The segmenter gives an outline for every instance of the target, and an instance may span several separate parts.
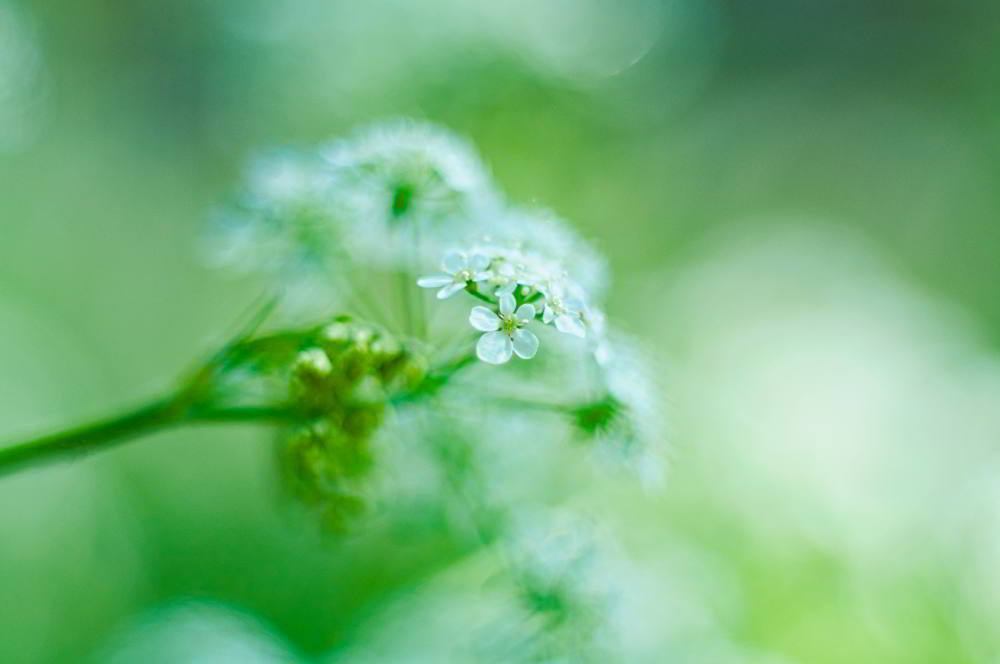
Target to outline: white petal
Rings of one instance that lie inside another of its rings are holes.
[[[448,275],[432,275],[418,278],[417,285],[423,288],[438,288],[444,286],[453,282],[453,278]]]
[[[480,360],[492,364],[503,364],[510,360],[513,350],[513,344],[510,338],[505,334],[501,332],[490,332],[481,336],[475,349]]]
[[[515,289],[517,285],[517,281],[511,281],[501,286],[496,290],[496,294],[498,297],[506,294],[508,295],[512,294]]]
[[[446,254],[442,261],[442,268],[447,272],[453,274],[465,268],[467,264],[467,260],[464,254],[457,252],[453,252]]]
[[[505,316],[510,315],[515,311],[516,303],[514,296],[509,293],[505,293],[499,296],[499,309],[501,314]]]
[[[561,332],[584,338],[586,335],[585,327],[582,321],[578,317],[566,315],[562,315],[555,318],[555,327]]]
[[[543,310],[543,323],[550,324],[556,316],[554,309],[550,305],[546,304]]]
[[[482,271],[480,272],[474,272],[470,280],[472,281],[479,282],[488,280],[492,275],[487,271]]]
[[[485,271],[489,266],[491,261],[490,258],[482,254],[473,254],[470,259],[468,265],[473,271]]]
[[[602,311],[593,307],[585,309],[582,313],[587,325],[593,334],[599,337],[603,335],[606,329],[606,317]]]
[[[469,317],[470,324],[477,330],[489,332],[498,330],[500,326],[500,320],[492,310],[482,306],[476,306],[471,311]]]
[[[436,297],[441,300],[446,299],[465,288],[465,284],[461,282],[456,283],[450,283],[439,290]]]
[[[534,320],[536,313],[535,308],[530,302],[522,305],[517,309],[516,316],[518,320],[527,321]]]
[[[517,355],[523,359],[530,359],[535,356],[538,349],[539,341],[536,335],[529,330],[519,329],[513,333],[513,350]]]
[[[517,271],[516,267],[512,264],[508,262],[501,262],[496,269],[497,274],[504,277],[509,278],[515,278]]]

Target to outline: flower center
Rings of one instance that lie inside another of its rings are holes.
[[[501,317],[501,328],[503,332],[509,336],[512,336],[515,331],[519,328],[519,323],[515,315]]]
[[[397,219],[406,214],[409,210],[416,192],[413,186],[406,184],[398,184],[392,192],[391,209],[392,218]]]

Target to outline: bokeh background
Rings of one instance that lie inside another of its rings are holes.
[[[630,555],[657,569],[666,588],[648,614],[664,662],[993,662],[1000,654],[1000,144],[1000,15],[981,1],[643,0],[392,1],[134,0],[87,2],[0,0],[0,438],[6,440],[99,415],[144,399],[229,332],[260,294],[260,284],[208,269],[201,253],[206,215],[234,186],[247,157],[260,147],[318,142],[370,120],[406,115],[437,121],[472,138],[513,200],[553,207],[605,250],[616,273],[609,313],[661,354],[666,370],[672,453],[666,487],[652,496],[626,480],[579,485],[571,501],[601,509]],[[350,661],[423,661],[355,657],[373,640],[450,638],[404,599],[445,567],[459,589],[466,545],[432,529],[418,537],[368,532],[333,544],[286,516],[275,499],[267,434],[240,427],[167,433],[89,460],[0,479],[0,662],[273,661],[293,657]]]

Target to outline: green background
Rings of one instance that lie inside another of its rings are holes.
[[[0,435],[4,440],[73,423],[146,399],[228,333],[256,300],[262,284],[206,268],[203,254],[205,217],[234,188],[246,159],[259,147],[314,144],[373,120],[407,115],[439,122],[471,138],[512,200],[552,207],[607,252],[614,270],[609,315],[659,353],[667,368],[671,463],[664,491],[649,496],[626,481],[578,487],[575,502],[604,505],[631,555],[659,565],[678,594],[664,603],[664,661],[730,661],[767,655],[777,662],[987,662],[998,656],[1000,611],[1000,459],[1000,209],[999,20],[987,2],[730,0],[482,2],[77,1],[0,2]],[[254,428],[169,432],[98,457],[0,480],[0,662],[63,662],[103,652],[142,612],[194,597],[252,615],[299,654],[314,656],[363,644],[385,601],[466,553],[448,534],[364,533],[343,542],[327,542],[282,511],[272,482],[268,436]]]

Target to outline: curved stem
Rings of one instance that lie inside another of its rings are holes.
[[[478,286],[473,282],[471,282],[466,285],[465,291],[474,297],[480,300],[488,303],[492,305],[497,305],[497,300],[479,291]]]
[[[176,397],[154,401],[123,413],[0,449],[0,476],[34,465],[60,460],[65,460],[94,453],[164,429],[187,424],[281,421],[293,418],[294,414],[290,409],[278,407],[225,407],[187,408]]]
[[[11,446],[0,448],[0,475],[4,475],[37,463],[80,456],[108,448],[132,438],[157,431],[177,423],[184,415],[184,410],[178,409],[174,399],[154,401],[118,415],[37,438]]]
[[[179,424],[216,423],[222,424],[246,422],[274,422],[293,421],[300,416],[291,406],[232,406],[228,407],[208,408],[200,408],[192,410]]]
[[[230,406],[201,401],[196,398],[202,376],[198,372],[193,379],[178,391],[165,398],[158,399],[119,414],[8,446],[0,448],[0,476],[42,463],[69,459],[97,452],[164,429],[190,424],[293,421],[300,416],[292,404]],[[462,356],[430,373],[417,391],[398,395],[390,403],[411,401],[420,396],[433,394],[456,373],[474,361],[474,356]],[[263,343],[270,340],[265,338],[256,341]]]

